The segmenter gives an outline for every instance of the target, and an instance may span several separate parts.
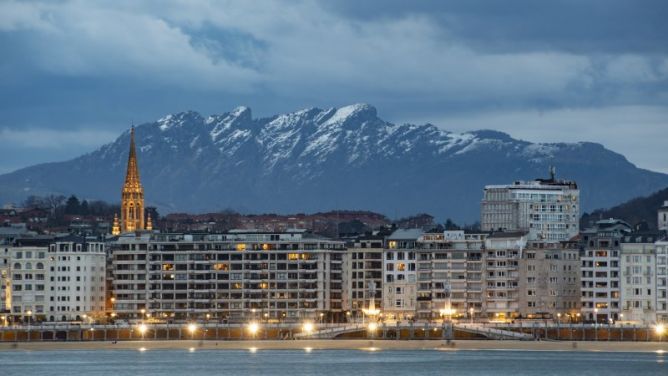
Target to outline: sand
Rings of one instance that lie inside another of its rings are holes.
[[[88,350],[135,350],[148,351],[166,349],[180,349],[193,351],[198,349],[241,350],[257,351],[264,350],[283,350],[350,349],[371,351],[394,350],[442,350],[446,351],[469,350],[517,350],[540,351],[591,351],[614,352],[668,352],[668,342],[610,342],[532,341],[459,340],[453,341],[449,344],[442,340],[414,340],[410,341],[402,340],[303,340],[281,341],[272,340],[262,341],[200,341],[196,340],[148,341],[120,341],[114,344],[110,341],[60,342],[0,342],[0,351]]]

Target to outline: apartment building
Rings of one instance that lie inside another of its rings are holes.
[[[665,238],[655,243],[656,267],[655,277],[656,283],[656,321],[664,323],[668,323],[668,239]]]
[[[12,322],[61,321],[81,320],[85,317],[102,319],[105,315],[105,274],[106,260],[104,243],[71,236],[62,238],[38,237],[16,239],[12,245],[4,247],[5,258],[8,262],[8,267],[4,271],[4,305]]]
[[[572,322],[579,320],[580,306],[580,273],[579,244],[576,240],[557,243],[551,243],[531,242],[523,253],[519,263],[519,314],[525,318],[550,318]]]
[[[383,303],[383,265],[384,239],[384,235],[370,235],[360,237],[349,242],[347,252],[347,256],[344,260],[343,276],[344,282],[343,307],[346,311],[350,311],[350,315],[357,319],[362,316],[362,310],[369,308],[371,300],[374,300],[374,307],[381,307]]]
[[[558,180],[553,176],[549,179],[538,179],[527,182],[518,181],[508,185],[489,185],[484,188],[484,195],[481,204],[481,230],[486,231],[501,231],[505,232],[522,231],[527,232],[527,240],[532,241],[556,242],[569,240],[579,233],[579,211],[580,207],[579,190],[577,185],[574,181]]]
[[[424,231],[417,229],[399,229],[387,237],[383,261],[384,277],[383,310],[387,318],[397,320],[414,319],[416,314],[417,292],[416,252],[417,242]]]
[[[293,230],[279,233],[250,230],[234,230],[224,234],[166,234],[146,233],[121,235],[112,247],[114,311],[119,317],[139,319],[148,314],[156,318],[170,320],[202,319],[206,318],[236,322],[251,320],[284,321],[315,320],[342,320],[344,313],[342,305],[343,280],[342,271],[346,248],[344,242],[331,240],[309,234],[302,230]]]
[[[417,319],[428,320],[443,318],[477,316],[481,314],[483,301],[482,296],[482,257],[485,235],[481,234],[466,234],[462,231],[446,231],[442,233],[430,233],[421,235],[418,239],[416,246],[417,270]]]
[[[657,275],[656,271],[657,263],[655,243],[658,239],[658,234],[629,234],[622,239],[621,248],[621,307],[620,320],[636,324],[648,325],[653,324],[656,320],[657,296]]]
[[[519,261],[522,257],[522,253],[526,247],[527,241],[527,232],[502,232],[490,234],[485,240],[485,249],[483,253],[483,278],[484,282],[483,289],[483,312],[488,318],[501,320],[519,317]]]
[[[585,320],[605,323],[619,320],[621,312],[621,277],[620,273],[621,251],[621,240],[632,232],[631,226],[620,220],[612,219],[598,221],[592,228],[584,230],[581,235],[581,249],[580,253],[581,267],[581,293],[582,313]]]
[[[49,244],[47,255],[49,259],[49,286],[48,321],[83,320],[103,320],[107,314],[106,307],[106,250],[104,242],[94,241],[88,241],[84,238],[69,236]]]

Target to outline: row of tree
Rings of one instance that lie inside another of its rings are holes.
[[[23,207],[27,209],[36,209],[47,210],[53,215],[85,215],[108,216],[119,212],[120,206],[99,200],[89,201],[85,199],[81,201],[74,194],[68,198],[62,195],[34,196],[28,197],[23,203]]]

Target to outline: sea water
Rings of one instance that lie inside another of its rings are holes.
[[[196,376],[229,375],[287,375],[291,376],[310,375],[474,375],[607,375],[668,375],[668,354],[658,353],[559,352],[555,351],[497,351],[381,350],[377,351],[357,350],[204,350],[191,348],[184,350],[97,350],[33,351],[17,350],[0,352],[0,375],[6,376],[49,375],[105,375],[179,375]]]

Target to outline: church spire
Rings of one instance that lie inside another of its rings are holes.
[[[144,201],[143,188],[141,184],[137,159],[135,144],[135,130],[133,125],[130,132],[130,149],[128,159],[126,175],[125,181],[122,192],[121,207],[121,220],[122,232],[140,231],[145,229],[144,214]]]
[[[117,214],[114,214],[114,217],[112,226],[112,230],[111,234],[115,236],[120,235],[121,230],[120,229],[120,225],[119,220]]]
[[[135,130],[133,125],[130,134],[130,148],[127,166],[127,170],[126,174],[125,185],[126,186],[130,185],[135,187],[141,185],[139,173],[136,156],[135,139]]]

